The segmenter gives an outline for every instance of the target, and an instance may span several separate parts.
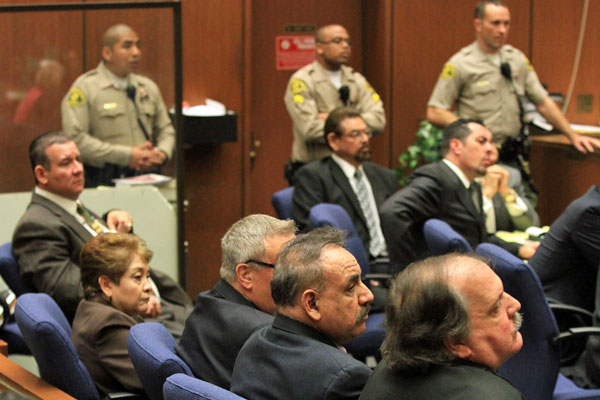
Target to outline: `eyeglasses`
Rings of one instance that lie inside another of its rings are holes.
[[[334,39],[327,41],[317,41],[320,43],[325,44],[329,44],[333,43],[334,44],[339,45],[343,42],[347,42],[345,43],[350,47],[352,47],[354,43],[353,42],[351,39],[338,38],[334,38]]]
[[[246,264],[249,263],[254,263],[262,266],[271,268],[275,268],[275,265],[273,264],[268,263],[260,261],[254,260],[251,259],[246,262]]]
[[[343,136],[350,138],[352,140],[357,140],[363,136],[364,135],[366,135],[369,139],[373,136],[371,131],[365,130],[353,130],[346,134],[342,135]]]

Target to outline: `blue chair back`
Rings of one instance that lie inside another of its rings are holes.
[[[333,226],[347,231],[346,247],[349,252],[353,254],[360,266],[363,275],[370,272],[370,267],[368,254],[360,238],[357,233],[353,223],[350,217],[344,208],[337,204],[325,203],[321,203],[312,207],[310,211],[309,218],[310,223],[313,228],[324,226]]]
[[[245,399],[229,391],[205,381],[180,373],[169,377],[164,384],[163,389],[164,400],[245,400]]]
[[[473,249],[464,237],[458,233],[446,222],[438,219],[433,218],[426,221],[423,228],[424,235],[429,249],[432,255],[442,255],[453,252],[473,252]]]
[[[167,378],[172,375],[177,373],[181,373],[193,376],[192,372],[182,359],[176,355],[175,350],[176,342],[171,334],[164,325],[157,322],[146,322],[140,324],[134,325],[130,330],[128,337],[127,344],[131,360],[146,393],[151,400],[163,400],[163,386]]]
[[[293,219],[293,194],[294,186],[289,187],[278,191],[272,195],[271,200],[272,204],[274,208],[278,218],[283,220],[288,219]]]
[[[71,341],[71,329],[65,316],[53,299],[45,293],[28,293],[19,297],[16,305],[15,314],[19,328],[38,365],[40,373],[42,379],[64,391],[74,398],[84,400],[101,398],[89,373],[80,359]]]
[[[551,345],[550,338],[558,334],[558,326],[546,300],[540,281],[534,271],[525,263],[505,250],[493,244],[483,243],[478,246],[476,252],[490,259],[495,270],[503,283],[505,292],[516,298],[521,304],[521,312],[523,316],[523,324],[520,331],[523,337],[523,346],[520,352],[513,356],[500,367],[499,373],[507,379],[524,394],[528,400],[545,399],[551,399],[558,375],[560,364],[560,347]]]
[[[17,297],[21,295],[21,294],[34,292],[37,291],[25,283],[22,279],[19,272],[19,268],[12,252],[12,246],[10,241],[0,246],[0,275],[4,280],[10,289],[14,292]]]

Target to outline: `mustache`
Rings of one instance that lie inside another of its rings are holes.
[[[513,320],[514,318],[514,331],[515,333],[518,332],[521,327],[523,322],[523,318],[522,313],[518,312],[517,311],[514,315]]]
[[[369,313],[371,309],[371,305],[370,304],[366,304],[361,310],[358,315],[356,319],[356,323],[362,323],[364,319]]]

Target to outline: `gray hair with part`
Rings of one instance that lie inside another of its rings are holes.
[[[294,306],[304,289],[311,288],[317,291],[322,291],[325,278],[324,269],[320,259],[323,248],[329,245],[335,245],[341,247],[345,247],[346,231],[331,227],[321,227],[297,237],[286,245],[279,255],[271,286],[271,293],[276,306]]]
[[[220,269],[220,274],[223,279],[230,283],[234,282],[236,278],[235,268],[238,264],[245,263],[251,259],[261,258],[265,252],[265,239],[271,237],[289,235],[295,234],[296,230],[295,223],[291,220],[281,220],[267,215],[259,214],[254,214],[245,217],[233,224],[221,240],[222,257],[222,261]]]

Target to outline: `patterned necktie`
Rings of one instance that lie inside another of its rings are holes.
[[[87,225],[91,227],[97,234],[103,233],[104,229],[102,227],[90,213],[78,203],[77,206],[77,213],[82,216]]]
[[[377,224],[375,218],[377,211],[373,209],[372,204],[369,200],[369,193],[365,184],[362,179],[362,172],[358,169],[356,169],[354,176],[357,191],[357,195],[361,208],[366,219],[370,238],[369,252],[374,257],[379,256],[385,249],[385,241],[377,228]]]

